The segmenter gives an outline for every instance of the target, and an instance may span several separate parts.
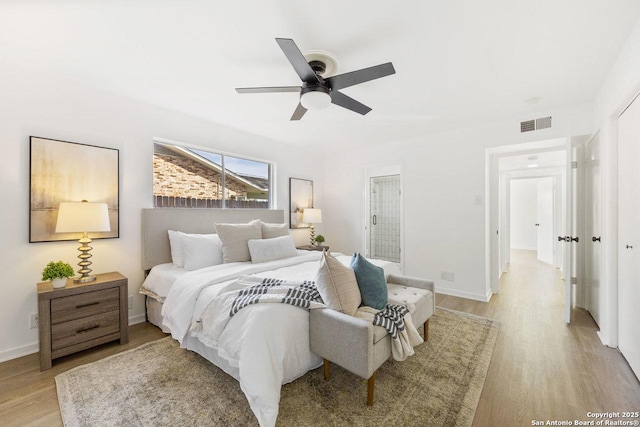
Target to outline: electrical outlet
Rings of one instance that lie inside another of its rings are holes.
[[[29,317],[29,325],[30,329],[34,329],[38,328],[38,314],[31,314]]]
[[[442,280],[449,281],[454,281],[454,277],[455,277],[453,272],[441,271],[440,279]]]

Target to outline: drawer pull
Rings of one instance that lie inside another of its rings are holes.
[[[98,305],[101,303],[97,301],[95,302],[93,302],[84,304],[76,305],[76,309],[84,308],[87,307],[91,306]]]
[[[81,333],[86,332],[91,330],[96,329],[100,327],[101,326],[97,324],[92,326],[91,326],[77,330],[76,333]]]

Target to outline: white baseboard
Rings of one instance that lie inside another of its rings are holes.
[[[605,335],[600,330],[596,332],[601,342],[604,346],[608,346],[609,347],[608,341]]]
[[[492,293],[489,289],[485,295],[472,293],[467,292],[454,289],[446,288],[447,287],[436,286],[436,293],[440,293],[442,294],[464,298],[484,302],[488,302],[492,295]]]
[[[37,341],[21,347],[12,348],[14,349],[5,350],[0,352],[0,363],[39,352],[39,344]]]
[[[7,350],[0,351],[0,363],[39,352],[39,342],[37,341],[26,345]],[[129,319],[129,326],[145,322],[145,314],[143,313],[138,315],[130,316]]]
[[[135,316],[130,316],[128,322],[129,320],[129,326],[137,324],[144,323],[146,320],[145,315],[143,312],[142,314],[134,315]]]

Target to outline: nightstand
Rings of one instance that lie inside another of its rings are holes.
[[[122,345],[128,343],[128,278],[117,272],[96,275],[96,281],[85,283],[75,283],[70,278],[64,288],[54,288],[50,282],[37,283],[39,330],[40,362],[41,371],[51,368],[54,359],[118,339]]]
[[[329,246],[324,246],[316,245],[318,246],[307,245],[303,245],[305,246],[300,246],[295,248],[301,250],[314,251],[329,251]]]

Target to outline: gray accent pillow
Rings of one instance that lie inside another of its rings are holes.
[[[251,258],[248,246],[248,241],[252,239],[262,239],[261,224],[259,220],[254,220],[246,224],[231,224],[219,223],[215,224],[217,234],[222,242],[223,263],[250,261]]]
[[[280,224],[274,223],[269,223],[261,222],[261,226],[262,236],[263,239],[268,239],[285,236],[289,236],[288,224],[284,223]]]
[[[284,258],[293,257],[298,255],[295,245],[291,237],[287,235],[279,237],[263,239],[252,239],[248,241],[248,245],[252,263],[260,263]]]
[[[356,312],[361,303],[361,297],[354,271],[350,268],[345,266],[339,261],[325,251],[323,251],[322,256],[316,278],[316,285],[325,305],[334,310],[353,316]]]
[[[360,290],[362,300],[362,304],[379,310],[383,309],[387,305],[388,293],[384,270],[380,267],[376,266],[367,260],[358,253],[354,253],[349,266],[354,270],[357,281],[357,284]]]

